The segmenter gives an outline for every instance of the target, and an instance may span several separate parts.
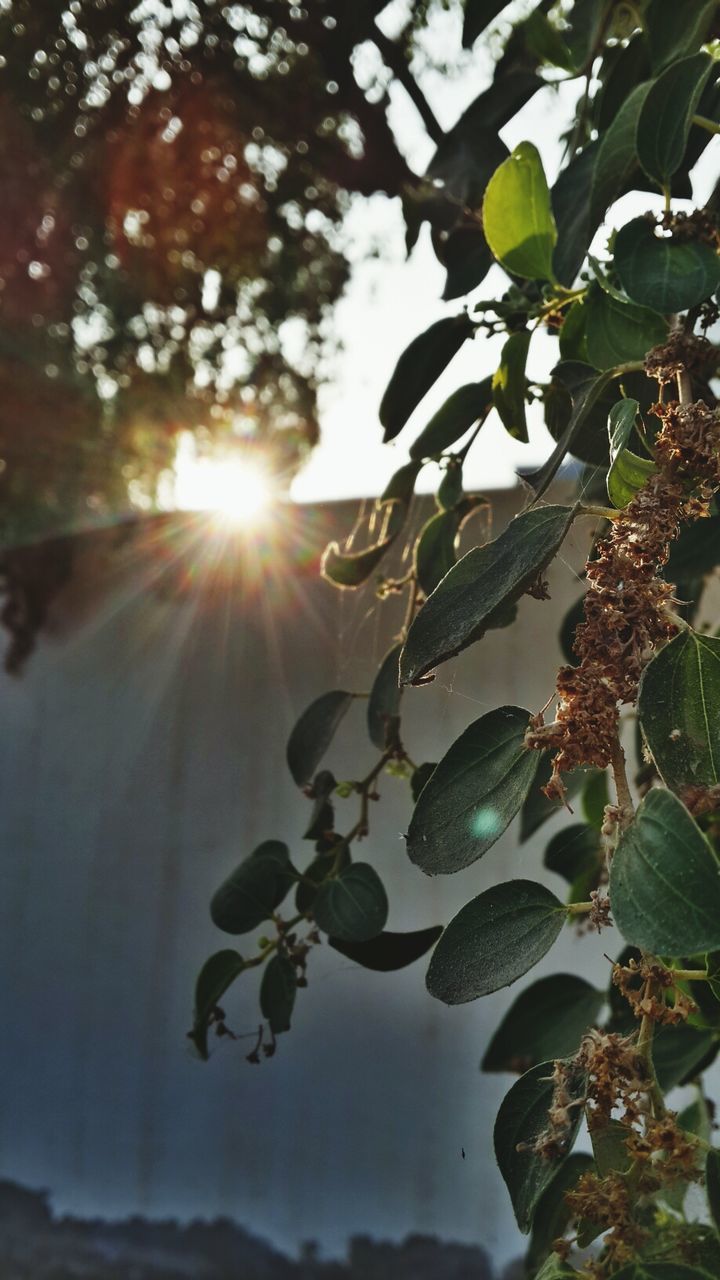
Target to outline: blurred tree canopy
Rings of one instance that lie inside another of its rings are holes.
[[[317,437],[316,396],[319,363],[333,341],[331,311],[349,275],[340,226],[354,195],[401,195],[417,186],[386,117],[391,84],[401,82],[437,139],[440,132],[409,68],[415,35],[427,4],[410,5],[396,41],[388,38],[376,23],[384,0],[315,0],[303,7],[278,0],[241,4],[108,0],[76,0],[58,7],[6,0],[0,18],[0,169],[3,197],[0,213],[0,449],[6,546],[107,516],[133,503],[152,501],[159,475],[171,464],[179,430],[260,449],[280,475],[289,476]],[[358,48],[372,41],[386,70],[369,89],[360,87],[355,64]]]

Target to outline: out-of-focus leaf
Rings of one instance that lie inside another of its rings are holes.
[[[302,714],[291,731],[286,750],[287,761],[292,777],[298,786],[306,786],[312,779],[318,766],[330,744],[340,723],[351,705],[354,695],[346,691],[334,690],[322,695],[311,703]]]
[[[437,321],[411,342],[399,359],[382,399],[379,414],[384,430],[384,440],[389,441],[399,433],[412,413],[474,330],[473,321],[464,313],[458,316],[446,317]]]
[[[398,734],[401,691],[399,684],[399,658],[401,646],[397,645],[391,648],[385,656],[375,677],[370,693],[367,710],[367,721],[370,740],[380,750],[384,750],[397,739]]]
[[[262,1016],[267,1020],[274,1035],[288,1031],[297,991],[297,976],[295,966],[287,956],[275,954],[266,964],[260,988],[260,1004]]]
[[[411,459],[418,459],[435,457],[445,451],[488,413],[493,404],[493,379],[489,377],[480,382],[464,385],[454,392],[436,412],[410,448]]]
[[[327,938],[329,945],[348,958],[366,968],[380,972],[388,972],[398,970],[411,964],[424,955],[435,943],[442,932],[442,926],[434,926],[425,929],[404,933],[383,932],[369,940],[361,942],[351,942],[332,937]]]
[[[656,74],[668,64],[696,50],[708,36],[712,22],[717,12],[717,0],[684,0],[681,6],[673,0],[650,0],[645,20],[653,68]]]
[[[526,385],[526,365],[531,335],[529,329],[512,333],[503,346],[498,369],[492,379],[492,397],[494,405],[505,428],[512,437],[527,442],[528,437],[525,407]]]
[[[553,265],[558,281],[567,287],[572,287],[583,262],[602,215],[593,212],[590,202],[592,177],[595,170],[599,141],[592,141],[579,152],[561,172],[551,191],[552,208],[558,235],[553,254]]]
[[[386,893],[379,876],[368,863],[352,863],[335,878],[323,882],[318,889],[313,905],[313,914],[317,925],[324,932],[342,941],[361,942],[377,937],[382,931],[387,920],[388,904]]]

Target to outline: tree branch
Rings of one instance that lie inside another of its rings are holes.
[[[402,85],[422,119],[429,136],[438,146],[444,137],[444,133],[419,86],[413,76],[399,46],[383,33],[374,21],[370,38],[377,48],[386,64],[397,80]]]

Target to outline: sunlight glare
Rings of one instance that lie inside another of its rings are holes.
[[[179,454],[174,479],[174,504],[178,509],[211,512],[224,523],[240,526],[255,526],[267,513],[274,495],[271,477],[258,461],[236,458],[206,458]]]

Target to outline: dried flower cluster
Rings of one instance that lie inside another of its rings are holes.
[[[675,985],[672,972],[659,963],[643,959],[637,961],[631,958],[625,966],[617,964],[613,966],[612,981],[628,1002],[637,1018],[647,1017],[655,1023],[673,1025],[687,1020],[689,1014],[697,1012],[697,1007],[691,998],[680,988]],[[668,1004],[663,996],[665,991],[673,991],[673,1004]]]
[[[663,423],[654,447],[658,469],[613,522],[610,532],[597,546],[597,558],[587,564],[588,589],[585,599],[585,622],[577,627],[574,646],[580,665],[562,667],[558,673],[556,719],[552,725],[543,725],[542,714],[532,720],[527,737],[528,747],[554,751],[553,773],[545,794],[562,800],[566,792],[560,775],[585,764],[603,768],[610,764],[617,749],[617,728],[620,705],[635,701],[641,672],[656,650],[678,630],[672,611],[674,587],[659,576],[682,524],[707,514],[707,501],[720,486],[720,415],[700,401],[689,404],[659,403],[652,410]]]

